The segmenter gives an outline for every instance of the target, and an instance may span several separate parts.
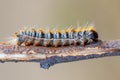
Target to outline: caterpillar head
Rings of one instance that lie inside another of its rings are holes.
[[[87,29],[85,29],[78,33],[78,37],[79,41],[82,45],[89,44],[93,42],[96,42],[98,39],[98,34],[93,28],[89,29],[91,28]]]
[[[12,45],[14,42],[14,45],[21,45],[26,39],[24,36],[17,32],[15,32],[13,36],[12,43],[11,41]]]

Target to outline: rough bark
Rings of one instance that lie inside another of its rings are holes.
[[[72,46],[56,47],[57,48],[53,47],[44,47],[28,46],[18,46],[5,43],[0,43],[0,61],[3,62],[22,62],[20,61],[27,62],[40,62],[40,66],[45,69],[47,69],[51,66],[58,63],[68,62],[81,60],[85,60],[93,58],[99,58],[109,56],[119,56],[120,54],[120,40],[113,40],[109,41],[99,41],[95,43],[89,45],[83,46]]]

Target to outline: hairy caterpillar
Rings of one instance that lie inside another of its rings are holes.
[[[26,46],[34,45],[35,46],[46,46],[46,47],[50,46],[57,47],[62,46],[77,45],[85,45],[90,44],[94,42],[97,42],[98,40],[98,33],[95,31],[94,26],[88,26],[87,28],[83,27],[84,28],[78,27],[77,29],[73,28],[71,28],[64,30],[57,30],[53,31],[51,30],[47,31],[45,30],[32,28],[30,29],[26,29],[20,30],[20,31],[15,33],[15,35],[16,45],[20,45],[19,46],[23,44]]]

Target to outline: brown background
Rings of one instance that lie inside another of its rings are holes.
[[[30,27],[34,26],[47,28],[50,27],[62,27],[64,30],[64,27],[68,27],[71,25],[76,26],[77,23],[84,24],[90,23],[94,23],[99,34],[100,38],[100,39],[105,40],[120,39],[120,0],[0,0],[0,40],[3,41],[8,41],[10,36],[21,27],[25,26]],[[43,70],[45,69],[39,68],[39,63],[3,63],[5,64],[0,63],[0,80],[75,80],[120,80],[120,57],[106,57],[108,58],[95,59],[82,61],[78,61],[69,63],[64,63],[56,65],[52,67],[48,70]]]

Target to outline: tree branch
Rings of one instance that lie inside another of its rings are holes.
[[[40,62],[40,66],[43,68],[47,69],[51,66],[58,63],[68,62],[81,60],[85,60],[93,58],[99,58],[109,56],[119,56],[120,54],[120,40],[112,40],[110,41],[99,41],[96,43],[84,46],[72,46],[56,47],[58,48],[52,47],[44,47],[28,46],[18,46],[5,43],[0,43],[0,61],[3,62],[22,62],[20,61],[27,62]]]

